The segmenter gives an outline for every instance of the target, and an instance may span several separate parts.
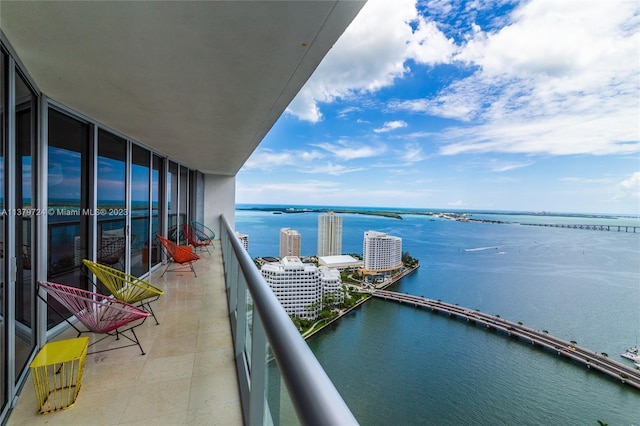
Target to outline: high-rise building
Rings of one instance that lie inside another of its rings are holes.
[[[293,256],[300,257],[300,251],[301,237],[298,231],[288,228],[282,228],[280,231],[280,248],[279,257],[283,258],[287,256]]]
[[[319,216],[318,217],[318,243],[317,256],[336,256],[342,254],[342,217],[335,214],[335,213],[331,211]]]
[[[325,267],[319,268],[312,264],[305,264],[296,256],[285,256],[281,261],[266,264],[261,267],[261,273],[287,313],[294,316],[307,319],[315,319],[322,308],[323,297],[332,299],[334,303],[344,301],[344,296],[339,272]]]
[[[375,231],[368,231],[364,233],[363,253],[364,269],[370,271],[381,271],[397,269],[402,266],[402,239],[398,237]]]
[[[247,234],[243,234],[237,231],[235,233],[238,238],[242,244],[246,251],[247,250],[248,252],[248,240],[249,236]]]

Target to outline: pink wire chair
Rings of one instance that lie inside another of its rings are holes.
[[[133,329],[141,325],[151,313],[112,297],[72,287],[45,281],[39,281],[38,285],[47,295],[52,297],[71,313],[91,332],[99,334],[107,334],[104,337],[92,343],[91,346],[111,336],[119,340],[120,335],[133,343],[130,344],[94,352],[94,353],[138,345],[143,356],[145,353]],[[46,300],[39,295],[47,303],[78,332],[78,336],[85,332],[80,330]],[[132,337],[123,333],[130,330]],[[118,330],[125,326],[130,326],[123,330]]]

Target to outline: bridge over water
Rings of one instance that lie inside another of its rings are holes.
[[[640,233],[640,227],[635,226],[615,225],[605,225],[583,224],[554,224],[532,223],[520,223],[520,225],[530,226],[553,227],[561,228],[582,229],[588,230],[611,231],[636,233],[636,229]]]
[[[488,314],[478,311],[444,302],[406,294],[383,290],[375,290],[371,294],[375,297],[429,310],[462,320],[517,338],[521,341],[537,345],[560,356],[565,357],[607,375],[616,380],[640,390],[640,371],[615,360],[541,331]]]

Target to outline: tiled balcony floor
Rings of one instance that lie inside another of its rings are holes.
[[[38,414],[34,391],[30,377],[25,384],[18,403],[9,417],[7,425],[239,425],[243,423],[223,278],[221,251],[217,240],[217,246],[210,257],[205,253],[195,265],[197,278],[190,272],[168,272],[160,279],[164,266],[147,280],[166,292],[152,306],[161,325],[156,325],[151,316],[135,330],[147,355],[141,355],[138,346],[87,355],[82,386],[74,407],[50,414]],[[114,345],[114,338],[109,338],[89,348],[89,352]],[[71,330],[53,340],[75,337],[75,332]],[[92,334],[84,334],[95,340]]]

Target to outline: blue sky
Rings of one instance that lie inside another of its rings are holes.
[[[237,203],[406,207],[442,209],[499,210],[640,214],[640,7],[637,1],[543,0],[519,1],[369,0],[237,176]]]

